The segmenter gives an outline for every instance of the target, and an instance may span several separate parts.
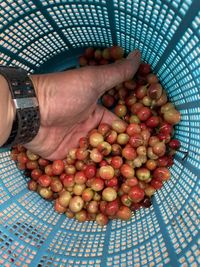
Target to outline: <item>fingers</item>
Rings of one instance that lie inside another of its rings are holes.
[[[77,107],[85,107],[89,104],[96,103],[96,100],[106,91],[127,80],[130,80],[135,74],[140,64],[141,56],[139,50],[135,50],[129,54],[127,58],[119,62],[111,64],[100,66],[87,67],[63,72],[39,75],[32,75],[31,78],[35,88],[39,103],[42,116],[42,118],[47,118],[48,112],[52,106],[55,102],[59,102],[62,107],[64,106],[69,108],[70,106]],[[58,105],[56,111],[58,115]],[[71,104],[75,102],[75,105]]]
[[[88,119],[76,125],[71,132],[67,134],[59,144],[55,150],[45,155],[48,159],[52,160],[65,158],[69,150],[78,146],[78,142],[81,137],[83,137],[87,136],[89,131],[95,128],[97,128],[100,123],[105,123],[112,124],[112,121],[117,120],[115,119],[120,120],[119,119],[116,115],[105,108],[103,106],[97,105],[96,109],[95,110]]]
[[[101,123],[106,123],[110,125],[111,125],[114,120],[119,120],[119,117],[117,116],[112,112],[100,105],[97,105],[96,113],[97,112],[101,114],[102,114],[101,119],[102,120],[98,121],[98,116],[97,118],[98,126]]]
[[[141,56],[140,51],[138,50],[134,50],[134,51],[130,53],[126,59],[120,62],[117,62],[112,64],[95,67],[91,67],[91,73],[94,80],[95,78],[95,84],[96,88],[98,91],[99,95],[101,95],[106,91],[119,84],[127,80],[130,80],[134,76],[137,71],[140,64]]]
[[[91,115],[86,121],[82,122],[83,123],[79,125],[79,129],[81,132],[82,134],[82,131],[87,135],[89,131],[95,128],[97,128],[100,123],[106,123],[111,125],[114,120],[119,120],[119,116],[118,118],[114,113],[110,111],[106,108],[100,105],[97,105],[94,111]]]

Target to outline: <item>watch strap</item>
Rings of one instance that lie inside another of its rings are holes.
[[[18,144],[24,144],[30,142],[37,134],[39,129],[40,123],[39,107],[34,88],[33,84],[26,71],[20,68],[14,67],[0,66],[0,74],[4,76],[8,83],[12,98],[14,102],[16,109],[16,116],[14,120],[11,132],[9,138],[3,146],[4,147],[12,146]]]

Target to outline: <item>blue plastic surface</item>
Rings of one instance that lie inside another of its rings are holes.
[[[196,267],[200,265],[199,234],[200,222],[200,200],[199,196],[200,188],[200,43],[200,0],[70,0],[4,0],[0,0],[0,64],[21,66],[31,73],[37,73],[62,70],[66,68],[76,66],[78,57],[86,46],[109,46],[114,43],[122,46],[127,52],[138,47],[142,53],[143,60],[149,62],[158,75],[161,82],[166,89],[171,100],[181,112],[182,121],[176,128],[176,136],[181,142],[183,151],[187,151],[188,155],[183,161],[184,153],[178,152],[175,159],[175,163],[171,169],[172,179],[164,185],[163,189],[157,192],[154,199],[154,205],[149,209],[142,209],[135,214],[129,222],[113,221],[103,228],[92,222],[82,224],[58,214],[53,211],[52,204],[42,199],[36,194],[27,190],[27,180],[10,159],[10,151],[0,150],[0,266],[32,266],[102,267],[149,266]]]

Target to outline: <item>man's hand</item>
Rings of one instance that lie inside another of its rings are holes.
[[[81,137],[86,136],[89,131],[97,126],[101,122],[111,123],[114,118],[115,120],[115,115],[103,107],[97,104],[99,97],[106,91],[123,82],[132,78],[138,69],[140,62],[140,52],[137,49],[121,62],[111,64],[102,66],[86,67],[80,69],[67,71],[59,73],[40,75],[33,75],[31,76],[36,92],[39,103],[41,120],[41,125],[37,136],[29,143],[25,145],[26,148],[38,154],[44,158],[52,160],[65,158],[69,149],[78,145],[78,141]]]

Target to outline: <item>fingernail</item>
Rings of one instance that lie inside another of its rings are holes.
[[[140,55],[140,51],[137,49],[133,51],[128,54],[127,59],[134,59],[135,57],[139,57]]]

